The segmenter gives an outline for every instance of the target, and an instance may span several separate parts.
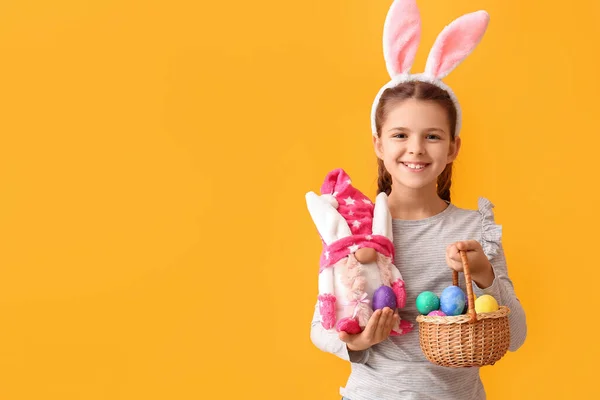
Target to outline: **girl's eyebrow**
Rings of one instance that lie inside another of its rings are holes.
[[[405,127],[394,127],[390,129],[389,128],[388,132],[396,131],[404,131],[411,132],[411,130]],[[431,127],[423,130],[423,132],[429,132],[434,131],[445,132],[443,129],[435,127]]]
[[[411,131],[407,128],[403,127],[394,127],[388,130],[388,132],[390,132],[396,130],[402,130]]]

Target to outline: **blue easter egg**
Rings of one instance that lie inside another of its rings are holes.
[[[440,308],[446,315],[450,316],[454,316],[462,314],[466,304],[467,298],[465,294],[462,289],[457,286],[450,286],[444,289],[440,297]]]

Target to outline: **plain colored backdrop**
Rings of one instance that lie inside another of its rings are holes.
[[[370,105],[377,91],[388,79],[382,55],[382,27],[391,0],[219,1],[163,0],[5,0],[0,3],[0,400],[147,399],[337,399],[350,365],[313,347],[308,334],[316,295],[320,242],[305,205],[304,192],[318,189],[327,171],[343,166],[358,187],[374,199],[376,167],[369,128]],[[503,228],[509,271],[527,314],[529,334],[524,347],[481,372],[490,399],[545,399],[584,398],[596,392],[598,285],[598,177],[600,157],[599,71],[600,2],[592,0],[564,3],[512,0],[420,0],[424,31],[413,72],[422,72],[429,48],[443,27],[461,14],[483,8],[492,15],[488,31],[476,50],[446,79],[459,97],[464,110],[463,147],[453,176],[453,200],[459,207],[476,208],[478,195],[491,199]]]

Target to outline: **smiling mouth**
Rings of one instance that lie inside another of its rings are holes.
[[[430,165],[431,164],[423,163],[409,163],[401,162],[401,164],[405,166],[408,169],[416,172],[424,170],[426,167]]]

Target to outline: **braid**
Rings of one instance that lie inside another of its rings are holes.
[[[449,163],[445,168],[443,172],[438,176],[437,183],[437,190],[439,197],[448,202],[452,201],[451,200],[450,190],[452,181],[451,182],[452,172],[452,168],[453,164]]]
[[[392,177],[386,169],[382,160],[378,158],[378,181],[377,179],[378,187],[378,193],[385,192],[389,196],[391,192],[392,182]]]
[[[366,326],[373,311],[370,307],[360,301],[359,301],[365,292],[367,281],[367,279],[364,274],[364,267],[356,258],[354,254],[350,254],[345,260],[338,263],[345,263],[347,267],[347,275],[343,282],[348,290],[347,299],[350,302],[356,302],[356,316],[360,326]]]

